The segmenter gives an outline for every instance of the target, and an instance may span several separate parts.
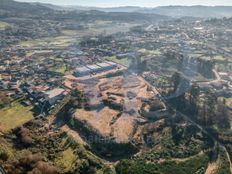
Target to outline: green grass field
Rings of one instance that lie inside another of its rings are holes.
[[[6,132],[23,124],[32,119],[33,119],[33,114],[31,111],[32,107],[31,106],[27,107],[25,107],[19,103],[17,102],[13,102],[11,105],[11,106],[4,108],[0,110],[0,131],[5,132]]]
[[[123,65],[127,67],[129,67],[130,63],[130,60],[127,58],[117,59],[116,56],[112,56],[110,57],[105,57],[106,60],[115,62],[119,64]]]
[[[64,64],[59,68],[50,68],[49,71],[60,73],[65,74],[67,73],[66,69],[67,71],[65,64]]]

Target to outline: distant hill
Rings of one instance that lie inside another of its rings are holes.
[[[174,17],[185,17],[187,16],[205,18],[217,18],[228,17],[232,17],[232,6],[167,6],[152,8],[133,7],[128,6],[122,7],[104,8],[92,7],[72,6],[67,6],[63,7],[63,10],[74,10],[85,11],[96,10],[106,12],[127,12],[129,13],[134,12],[154,14],[164,15]]]
[[[190,17],[211,18],[215,18],[232,17],[232,6],[167,6],[152,8],[147,8],[132,6],[119,7],[105,8],[92,7],[78,6],[59,6],[50,4],[38,3],[26,3],[18,2],[11,0],[0,0],[0,15],[3,13],[11,13],[13,14],[18,13],[34,15],[46,13],[50,12],[51,10],[60,11],[74,11],[78,12],[89,11],[98,11],[112,13],[130,13],[155,14],[163,16],[167,16],[179,18],[180,17]],[[151,17],[150,15],[146,17]]]
[[[57,11],[67,10],[70,8],[66,7],[68,8],[61,6],[55,5],[47,3],[46,3],[34,2],[36,3],[31,3],[29,4],[33,4],[46,7],[53,10],[59,10]]]
[[[48,4],[38,3],[26,3],[18,2],[11,0],[0,0],[0,18],[14,17],[21,18],[26,18],[31,17],[39,19],[47,19],[60,21],[69,20],[74,20],[82,22],[83,21],[90,22],[96,20],[106,20],[126,22],[156,22],[162,20],[166,20],[170,18],[163,15],[148,13],[131,12],[137,10],[137,8],[130,7],[116,8],[112,8],[108,10],[103,10],[103,8],[96,8],[84,7],[76,8],[72,7],[65,7]]]
[[[0,0],[0,16],[5,16],[5,15],[9,16],[22,15],[36,15],[50,12],[51,10],[51,9],[40,4],[32,3],[26,3],[18,2],[11,0]]]
[[[166,6],[164,7],[160,7],[149,9],[140,8],[137,12],[146,13],[150,13],[164,15],[175,17],[181,17],[188,16],[206,18],[217,18],[228,17],[232,17],[232,6],[217,6],[213,7],[209,6]]]
[[[117,7],[107,8],[93,7],[77,6],[64,6],[63,8],[65,9],[74,10],[87,11],[94,10],[106,12],[125,12],[129,13],[132,12],[136,12],[140,10],[142,8],[138,7],[131,6]]]
[[[147,14],[135,12],[127,13],[129,12],[106,12],[94,10],[89,10],[91,11],[77,11],[79,12],[71,11],[69,12],[61,15],[57,15],[56,18],[60,20],[64,19],[68,20],[69,19],[74,19],[77,21],[82,21],[89,22],[97,20],[115,21],[126,22],[134,22],[138,23],[143,22],[141,23],[148,22],[156,22],[164,20],[168,20],[171,18],[163,15],[151,14]]]

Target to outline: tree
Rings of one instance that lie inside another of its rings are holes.
[[[8,153],[6,151],[0,150],[0,160],[7,161],[9,157]]]
[[[180,73],[176,72],[172,75],[171,80],[174,85],[174,91],[176,91],[179,85],[181,80],[181,76]]]
[[[38,173],[39,170],[42,174],[58,174],[58,173],[57,169],[53,166],[52,166],[49,164],[45,162],[41,161],[40,161],[36,163],[35,166],[35,168],[31,171],[36,171],[36,174]]]
[[[0,108],[2,108],[8,106],[10,103],[10,98],[5,94],[7,93],[1,92],[0,93]]]
[[[190,93],[190,102],[188,103],[193,104],[195,102],[196,102],[197,99],[200,93],[200,89],[198,85],[195,83],[191,86]]]
[[[217,103],[217,98],[215,94],[210,90],[207,90],[205,93],[203,105],[203,110],[204,122],[205,126],[209,126],[213,124],[214,122],[215,124],[215,107]]]
[[[21,139],[20,139],[23,144],[27,146],[29,146],[33,144],[34,142],[33,138],[31,137],[30,132],[27,128],[21,127],[19,133],[19,135]]]
[[[194,119],[196,119],[196,116],[198,112],[198,108],[197,104],[198,106],[197,101],[200,93],[200,89],[198,85],[194,83],[191,87],[190,91],[189,102],[190,113],[192,114]]]
[[[229,118],[230,114],[228,108],[227,108],[225,99],[221,100],[218,103],[217,107],[217,111],[216,116],[217,116],[216,120],[218,127],[222,129],[226,129],[230,128],[230,120]]]

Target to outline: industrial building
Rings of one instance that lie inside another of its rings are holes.
[[[103,71],[103,69],[99,66],[95,64],[91,65],[89,65],[85,66],[92,70],[91,72],[94,73],[98,73]]]
[[[73,72],[74,76],[79,77],[85,76],[93,74],[100,73],[106,71],[113,70],[111,69],[117,68],[117,64],[113,62],[107,61],[104,62],[90,65],[83,66],[76,68],[75,72],[74,73]]]
[[[80,66],[82,67],[79,67],[75,70],[74,75],[75,76],[77,77],[89,75],[92,73],[92,70],[85,66]]]
[[[105,71],[113,69],[117,67],[117,64],[114,64],[112,61],[112,64],[111,64],[107,62],[102,62],[104,63],[98,63],[97,65],[101,67],[101,69]]]

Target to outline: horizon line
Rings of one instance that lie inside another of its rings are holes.
[[[14,0],[12,1],[16,1],[20,3],[20,2],[23,3],[34,3],[43,4],[47,4],[64,7],[78,7],[95,8],[121,8],[126,7],[137,8],[135,7],[140,8],[149,8],[166,7],[198,7],[196,6],[203,7],[232,7],[232,5],[219,5],[221,4],[215,5],[204,5],[200,4],[188,5],[174,4],[176,5],[171,4],[169,5],[165,5],[149,6],[132,5],[126,5],[110,6],[102,6],[86,5],[70,4],[59,4],[48,2],[38,2],[40,1],[31,2],[19,0]]]

